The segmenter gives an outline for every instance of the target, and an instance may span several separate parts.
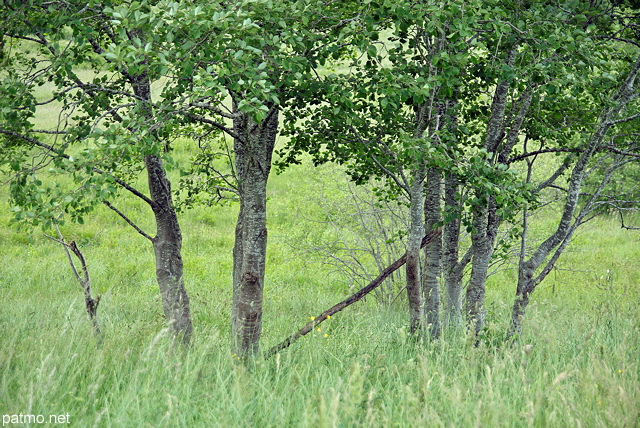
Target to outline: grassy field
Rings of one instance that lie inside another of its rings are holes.
[[[506,328],[515,285],[514,270],[506,269],[491,277],[487,295],[488,327],[484,342],[476,349],[468,338],[449,335],[439,342],[415,344],[407,336],[407,313],[401,298],[391,306],[379,305],[373,297],[331,318],[318,330],[272,360],[243,365],[229,352],[229,324],[231,296],[231,253],[236,206],[198,208],[183,214],[185,267],[195,326],[195,345],[188,351],[169,352],[150,245],[110,212],[99,210],[83,225],[68,225],[63,232],[80,243],[89,262],[95,293],[103,295],[99,313],[105,340],[97,345],[85,312],[83,299],[60,246],[37,233],[18,232],[10,226],[4,188],[0,216],[0,335],[0,412],[3,416],[68,414],[72,426],[604,426],[634,427],[640,423],[640,284],[638,235],[620,230],[614,220],[598,219],[580,234],[559,267],[536,292],[526,320],[524,334],[513,347],[499,341]],[[291,242],[308,229],[323,223],[309,224],[309,218],[322,218],[323,212],[310,204],[307,189],[322,171],[300,166],[272,178],[269,195],[269,250],[265,302],[263,349],[277,343],[327,307],[349,295],[348,282],[324,265],[307,263]],[[119,204],[149,227],[150,215],[126,199]]]
[[[478,348],[469,337],[448,333],[438,342],[415,343],[407,336],[408,318],[404,299],[383,306],[371,297],[330,318],[316,331],[272,359],[242,363],[229,350],[233,232],[238,208],[234,205],[192,209],[182,215],[186,283],[191,299],[195,331],[193,347],[187,351],[170,349],[154,272],[153,250],[148,242],[102,206],[81,225],[67,224],[63,229],[66,239],[77,241],[88,261],[94,293],[102,296],[99,312],[104,338],[100,344],[92,334],[80,288],[73,276],[62,248],[38,232],[19,231],[9,225],[6,185],[0,188],[0,408],[4,426],[25,425],[25,415],[60,416],[58,425],[139,427],[334,426],[634,427],[640,425],[640,235],[621,230],[614,219],[596,219],[579,234],[570,250],[533,296],[522,336],[512,347],[503,343],[515,291],[515,270],[508,264],[490,278],[487,291],[487,330]],[[331,190],[346,186],[344,176],[335,168],[300,165],[271,178],[269,190],[269,239],[262,346],[264,350],[292,334],[312,317],[355,291],[352,282],[299,248],[306,238],[330,238],[326,207],[320,207],[314,194],[323,185],[327,199],[343,197]],[[116,205],[152,233],[152,214],[126,195]],[[51,125],[56,107],[49,104],[50,111],[39,111],[43,128]],[[535,223],[539,236],[552,225],[552,212]]]

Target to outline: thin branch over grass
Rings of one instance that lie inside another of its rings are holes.
[[[366,286],[348,298],[326,310],[316,317],[315,317],[302,328],[277,345],[273,346],[265,355],[265,358],[269,358],[277,354],[281,351],[289,347],[299,339],[309,333],[318,325],[331,316],[343,310],[347,307],[358,301],[382,284],[387,277],[406,263],[407,257],[406,253],[380,273],[380,275]],[[424,248],[427,243],[440,236],[441,230],[440,228],[430,232],[422,239],[420,248]]]

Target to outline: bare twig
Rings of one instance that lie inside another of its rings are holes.
[[[149,240],[153,242],[153,238],[145,232],[131,220],[123,213],[115,207],[108,201],[103,199],[103,203],[109,208],[115,212],[122,218],[131,226],[141,235]]]
[[[101,297],[99,294],[94,300],[91,293],[90,278],[88,268],[84,256],[74,241],[70,243],[65,242],[64,238],[57,224],[54,221],[54,226],[57,232],[58,238],[53,237],[45,234],[46,237],[61,244],[64,248],[71,267],[75,277],[82,287],[85,299],[85,303],[86,309],[91,321],[96,336],[101,337],[101,331],[97,315],[97,311]],[[72,257],[71,252],[73,252],[80,261],[82,268],[82,276],[80,275]]]

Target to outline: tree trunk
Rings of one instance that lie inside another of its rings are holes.
[[[484,303],[486,284],[488,273],[489,265],[494,248],[496,234],[499,224],[499,219],[496,214],[496,205],[493,197],[489,197],[488,207],[477,207],[474,211],[473,218],[472,249],[473,256],[472,261],[472,268],[466,295],[465,309],[467,317],[467,323],[472,328],[477,336],[484,327],[485,317]]]
[[[444,316],[445,320],[444,322],[445,326],[457,328],[463,326],[462,305],[462,275],[464,271],[464,267],[459,267],[459,239],[461,222],[460,217],[461,208],[457,195],[459,188],[459,183],[457,178],[449,173],[445,180],[445,210],[453,216],[447,220],[443,228],[443,269],[443,273],[445,289],[445,300],[446,308]]]
[[[156,236],[152,240],[156,262],[156,276],[161,294],[165,316],[170,325],[175,338],[186,345],[190,343],[193,330],[190,312],[190,305],[188,295],[184,284],[183,269],[183,261],[181,256],[182,236],[176,212],[173,205],[170,182],[160,156],[153,154],[144,156],[147,173],[148,183],[157,230]],[[151,94],[149,78],[144,74],[132,76],[131,80],[134,92],[143,102],[149,122],[153,121],[153,114],[150,106],[151,100]]]
[[[528,305],[531,293],[535,287],[534,279],[535,269],[533,265],[529,262],[522,265],[519,270],[517,290],[512,311],[512,316],[510,326],[507,335],[508,339],[519,333],[520,335],[522,328],[522,321],[524,317],[526,309]]]
[[[158,156],[150,155],[144,157],[147,170],[151,199],[156,203],[153,207],[157,228],[157,235],[152,239],[156,261],[156,275],[162,297],[164,313],[176,338],[186,345],[190,343],[193,329],[191,319],[189,298],[184,284],[183,269],[183,261],[181,255],[182,236],[176,213],[172,202],[171,187],[161,160]]]
[[[248,114],[238,112],[234,107],[239,116],[234,122],[234,131],[237,136],[234,140],[235,159],[240,198],[240,211],[236,228],[236,240],[233,252],[234,261],[233,284],[232,337],[234,350],[239,355],[254,355],[258,352],[262,326],[262,311],[263,293],[266,259],[267,236],[266,219],[266,187],[271,165],[271,160],[277,134],[278,112],[274,107],[265,119],[258,124]]]
[[[420,246],[424,231],[423,208],[424,210],[424,181],[426,173],[426,169],[421,165],[414,170],[413,179],[410,190],[410,222],[407,249],[406,274],[406,284],[409,307],[410,319],[410,332],[413,334],[422,333],[423,323],[423,310],[420,259]]]
[[[486,232],[487,224],[487,210],[483,208],[478,208],[473,220],[472,247],[473,254],[471,275],[466,293],[465,310],[468,326],[473,329],[476,335],[481,331],[484,325],[485,314],[484,309],[485,289],[489,260],[491,255],[487,250],[487,236]]]
[[[425,314],[428,331],[433,338],[439,337],[441,328],[440,321],[440,289],[439,278],[441,270],[442,244],[442,239],[434,239],[425,246],[425,269],[423,275],[423,289],[425,305]],[[425,221],[425,230],[432,231],[441,217],[440,207],[442,176],[438,170],[432,168],[427,171],[426,192],[424,209]]]

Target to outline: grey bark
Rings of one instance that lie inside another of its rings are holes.
[[[423,326],[423,314],[424,310],[423,305],[421,281],[420,250],[420,245],[424,232],[424,221],[423,217],[424,197],[424,182],[426,174],[426,168],[423,165],[414,171],[413,178],[410,189],[410,222],[407,247],[406,274],[406,284],[409,307],[410,319],[410,332],[413,334],[422,332]]]
[[[483,328],[485,315],[484,301],[488,269],[494,249],[498,230],[501,220],[497,213],[497,208],[495,196],[478,194],[478,198],[487,200],[484,206],[475,207],[473,214],[472,251],[473,255],[471,275],[466,297],[466,311],[469,323],[478,335]],[[512,105],[511,113],[507,114],[506,110],[510,84],[509,80],[503,79],[497,86],[494,94],[484,147],[492,156],[491,163],[508,163],[510,153],[518,141],[519,134],[530,108],[533,95],[533,87],[528,87]],[[517,44],[507,53],[506,64],[512,68],[515,61],[517,49]]]
[[[473,211],[472,254],[473,252],[471,275],[466,295],[465,308],[468,325],[474,329],[476,335],[483,329],[485,316],[484,305],[485,290],[489,264],[494,247],[495,235],[499,221],[496,215],[495,199],[489,195],[478,194],[478,199],[487,201],[484,205],[475,207]],[[487,131],[484,144],[484,148],[490,153],[496,154],[499,150],[499,146],[504,138],[505,114],[510,84],[510,80],[504,79],[497,84],[492,102],[490,115],[487,125]],[[513,66],[518,48],[514,46],[507,54],[506,62],[507,66]]]
[[[425,232],[424,213],[424,205],[425,201],[424,188],[427,170],[422,153],[417,153],[413,166],[411,181],[407,187],[410,204],[409,209],[410,213],[405,271],[406,275],[406,285],[410,317],[410,333],[415,334],[424,332],[424,314],[422,280],[422,275],[420,262],[421,242]],[[415,125],[413,137],[417,141],[422,140],[426,129],[430,125],[432,114],[433,98],[430,105],[423,105],[415,107]]]
[[[427,331],[433,339],[439,337],[441,329],[440,318],[440,286],[439,279],[441,271],[442,243],[442,239],[434,239],[425,246],[425,266],[423,277],[424,309],[427,327]],[[442,176],[440,172],[434,168],[430,168],[427,173],[425,196],[424,214],[425,218],[425,229],[429,231],[433,230],[437,223],[441,219],[440,204],[442,189]]]
[[[190,342],[193,330],[190,312],[190,306],[189,299],[184,282],[183,267],[183,262],[181,254],[182,236],[176,212],[173,206],[170,183],[168,179],[160,157],[153,155],[147,155],[145,159],[151,198],[154,202],[152,208],[156,219],[157,232],[152,241],[156,260],[156,276],[162,297],[164,313],[176,338],[187,346]]]
[[[472,268],[466,295],[465,306],[465,310],[469,327],[473,329],[476,335],[480,333],[484,326],[485,318],[485,311],[484,306],[486,283],[488,273],[488,269],[495,243],[495,238],[499,223],[499,219],[496,214],[496,207],[494,198],[490,197],[486,207],[477,207],[473,215],[473,226],[474,230],[471,237],[472,241]]]
[[[152,209],[155,217],[157,230],[156,235],[152,239],[156,263],[156,276],[162,298],[164,314],[176,339],[186,345],[190,343],[193,330],[190,311],[189,299],[184,282],[183,269],[183,262],[181,254],[182,236],[176,212],[172,201],[171,184],[160,156],[153,154],[144,156]],[[147,111],[145,113],[150,121],[154,118],[150,107],[151,99],[150,83],[148,77],[144,74],[131,77],[133,87],[135,95],[141,99]]]
[[[262,310],[266,257],[267,238],[266,215],[266,187],[271,165],[272,155],[277,135],[278,113],[277,108],[272,108],[267,117],[258,123],[250,116],[237,110],[234,102],[237,117],[234,121],[234,150],[240,202],[240,210],[236,227],[236,237],[233,253],[233,297],[232,320],[232,339],[235,352],[239,355],[254,355],[258,353],[262,326]]]
[[[452,327],[456,328],[462,326],[463,322],[462,309],[462,280],[464,269],[466,262],[463,267],[459,261],[459,244],[461,221],[459,214],[461,210],[460,202],[457,196],[459,189],[459,180],[453,174],[448,174],[445,179],[445,212],[458,214],[456,216],[447,221],[443,228],[443,237],[442,264],[445,292],[445,302],[446,308],[444,314],[444,325],[448,327]]]

